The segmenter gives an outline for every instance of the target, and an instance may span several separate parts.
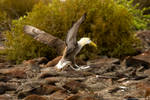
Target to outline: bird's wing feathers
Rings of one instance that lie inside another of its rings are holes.
[[[75,23],[74,24],[70,30],[68,32],[66,40],[67,49],[67,53],[68,53],[72,52],[75,48],[77,44],[77,37],[76,39],[77,34],[80,24],[84,21],[86,17],[86,13]]]
[[[25,25],[24,27],[24,31],[25,33],[29,33],[31,35],[35,36],[42,33],[47,33],[35,27],[29,25]]]

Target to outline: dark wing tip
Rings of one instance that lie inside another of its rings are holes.
[[[83,16],[82,15],[80,22],[81,20],[80,24],[84,22],[87,16],[87,13],[84,13]]]
[[[87,17],[87,13],[84,13],[83,17],[84,15],[85,19]]]

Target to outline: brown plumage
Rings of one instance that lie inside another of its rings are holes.
[[[51,46],[52,47],[56,48],[56,49],[58,52],[58,54],[61,54],[63,48],[64,50],[63,55],[62,57],[56,66],[57,69],[62,69],[66,67],[67,66],[69,66],[76,70],[79,70],[80,69],[78,65],[76,65],[75,60],[75,56],[77,55],[84,45],[89,44],[90,44],[96,47],[96,44],[89,39],[91,38],[85,37],[81,38],[78,42],[77,39],[77,33],[80,26],[84,21],[86,18],[86,12],[80,19],[75,22],[69,31],[68,31],[65,43],[65,45],[63,41],[49,34],[47,34],[47,33],[32,26],[27,25],[24,27],[24,31],[30,35],[34,37],[34,39],[36,39],[38,41],[42,42]],[[77,67],[77,69],[73,68],[76,67]],[[66,48],[65,46],[66,43]]]
[[[66,47],[64,51],[62,59],[60,60],[56,66],[57,69],[62,69],[69,65],[69,67],[70,65],[73,69],[78,70],[80,69],[78,65],[76,65],[75,60],[75,56],[77,55],[84,45],[89,44],[93,44],[91,45],[97,46],[89,39],[91,38],[85,38],[87,37],[81,38],[78,42],[77,39],[77,34],[79,27],[84,21],[86,18],[86,14],[85,14],[78,20],[77,21],[68,32],[66,40]],[[73,68],[75,67],[79,68],[77,69]]]

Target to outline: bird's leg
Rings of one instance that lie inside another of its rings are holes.
[[[90,68],[90,66],[78,66],[76,63],[75,66],[76,66],[78,70]]]
[[[90,66],[80,66],[76,64],[73,65],[76,67],[74,67],[71,65],[69,65],[73,70],[78,71],[84,69],[90,68]]]
[[[79,68],[81,67],[76,64],[74,65],[78,68]]]
[[[81,66],[80,69],[86,69],[90,68],[90,66]]]
[[[90,66],[80,66],[76,64],[75,65],[78,69],[79,70],[90,68]]]
[[[74,68],[71,64],[70,66],[73,70],[78,71],[80,70],[79,65],[78,68]]]

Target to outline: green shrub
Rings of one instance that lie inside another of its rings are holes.
[[[0,33],[3,31],[8,29],[9,25],[9,19],[7,18],[7,14],[5,12],[1,11],[0,12]]]
[[[10,32],[7,32],[6,37],[7,38],[6,45],[7,45],[9,49],[7,50],[8,54],[8,58],[11,60],[16,60],[19,62],[25,59],[29,59],[40,56],[44,56],[48,55],[51,58],[55,56],[56,56],[55,51],[45,45],[39,43],[34,40],[29,36],[23,34],[23,26],[27,24],[32,25],[47,32],[64,40],[66,36],[67,32],[75,21],[81,17],[86,11],[87,15],[87,19],[86,20],[81,26],[78,33],[78,39],[82,37],[88,36],[89,37],[94,41],[95,41],[98,46],[97,50],[93,48],[91,49],[87,46],[80,52],[84,52],[85,56],[90,57],[93,55],[98,54],[111,56],[115,57],[119,57],[135,53],[135,51],[132,45],[132,44],[136,42],[138,40],[134,37],[134,33],[132,30],[132,21],[133,17],[132,16],[125,7],[118,5],[112,0],[66,0],[66,2],[61,2],[58,0],[53,0],[53,2],[46,5],[42,3],[41,2],[34,7],[31,13],[30,11],[27,16],[23,17],[22,17],[18,20],[14,20],[13,22],[13,26]]]
[[[10,18],[19,18],[21,16],[25,15],[27,11],[28,12],[31,11],[34,5],[35,4],[39,2],[39,0],[1,0],[0,3],[0,9],[4,11],[8,14]]]
[[[128,12],[132,15],[133,15],[133,26],[135,27],[132,27],[136,30],[139,30],[150,29],[150,25],[149,27],[150,21],[150,14],[144,15],[144,12],[148,9],[150,9],[150,8],[144,8],[138,9],[140,4],[138,3],[133,6],[134,3],[132,3],[136,0],[129,0],[131,1],[127,0],[117,0],[117,3],[121,5],[122,5],[127,8]]]
[[[13,21],[13,25],[15,25],[14,28],[11,29],[11,31],[6,31],[4,35],[6,36],[7,40],[5,43],[5,44],[8,48],[6,49],[7,55],[7,60],[9,60],[13,61],[17,63],[19,63],[24,60],[29,59],[31,59],[37,57],[42,57],[44,56],[49,58],[53,58],[56,54],[52,48],[50,48],[46,45],[40,43],[32,39],[30,36],[23,34],[22,30],[23,26],[23,24],[27,23],[23,21],[23,20],[22,16],[19,20],[15,20]]]
[[[138,7],[138,9],[149,8],[150,6],[150,0],[134,0],[133,3],[134,5],[139,4]],[[150,9],[146,10],[145,9],[144,14],[150,14]]]

